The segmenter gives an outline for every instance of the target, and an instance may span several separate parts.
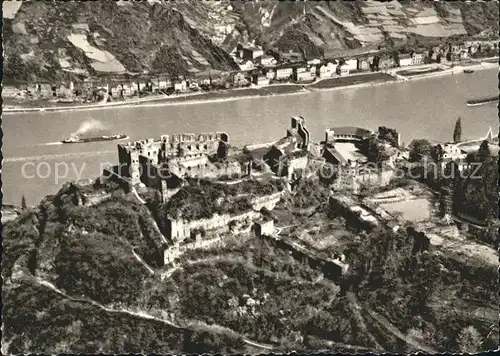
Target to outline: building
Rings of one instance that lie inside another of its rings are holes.
[[[289,50],[289,52],[281,52],[280,55],[280,61],[285,62],[293,63],[302,61],[303,59],[303,57],[301,53],[295,52],[293,50]]]
[[[254,63],[252,61],[248,60],[244,60],[240,65],[239,63],[239,67],[241,71],[249,71],[254,69],[255,67]]]
[[[132,95],[133,95],[133,93],[131,89],[127,84],[123,84],[122,87],[122,92],[124,97],[128,97]]]
[[[323,159],[324,158],[325,162],[333,166],[344,165],[348,164],[348,161],[335,147],[331,146],[325,146],[323,149],[322,154]]]
[[[412,57],[410,54],[406,54],[400,54],[399,57],[399,66],[402,67],[408,66],[412,65]]]
[[[329,129],[325,130],[325,144],[332,144],[332,145],[336,142],[357,142],[368,138],[374,134],[371,130],[350,126],[344,126],[342,127],[336,127]]]
[[[296,67],[294,71],[294,81],[299,82],[307,82],[312,81],[315,79],[316,73],[316,68],[314,67],[309,67],[311,68],[305,67]]]
[[[118,98],[122,96],[123,94],[123,86],[120,84],[119,84],[111,87],[111,96],[114,98]]]
[[[245,84],[248,82],[244,74],[240,72],[236,72],[232,74],[232,80],[234,85],[240,85]]]
[[[322,65],[319,69],[319,76],[321,79],[333,77],[334,76],[336,72],[336,68],[335,65],[330,62],[326,63],[328,64]]]
[[[229,139],[227,133],[202,133],[198,134],[182,133],[183,134],[163,135],[158,140],[150,139],[122,144],[118,144],[118,153],[119,163],[118,172],[120,176],[129,178],[132,184],[144,183],[149,186],[154,186],[158,187],[161,183],[162,178],[170,178],[181,179],[189,174],[191,169],[195,166],[201,169],[206,169],[209,173],[213,167],[209,167],[208,156],[215,155],[222,159],[227,158],[228,141]]]
[[[310,134],[305,125],[305,118],[298,116],[294,116],[291,120],[291,129],[288,129],[285,137],[273,144],[267,153],[263,157],[264,162],[269,166],[272,172],[279,176],[286,177],[290,180],[295,172],[299,170],[306,171],[308,160],[307,158],[310,144]]]
[[[265,55],[263,55],[257,59],[260,64],[261,65],[265,67],[275,66],[277,63],[276,59],[272,56],[264,54]]]
[[[266,77],[270,80],[274,80],[276,76],[276,72],[272,69],[268,69],[266,72]]]
[[[274,221],[272,220],[261,220],[255,223],[255,232],[257,236],[272,236],[274,233]]]
[[[158,82],[158,88],[161,89],[167,89],[169,88],[168,81],[165,79],[159,79]],[[171,83],[170,84],[171,86]]]
[[[276,80],[288,80],[293,78],[294,71],[292,67],[282,67],[276,69]]]
[[[85,35],[89,33],[90,32],[88,24],[84,23],[74,23],[76,24],[72,24],[72,32],[76,34],[83,34]]]
[[[357,65],[356,69],[360,71],[366,71],[370,70],[373,59],[373,57],[361,57],[357,59]]]
[[[316,66],[321,64],[321,60],[316,58],[314,59],[309,60],[308,59],[307,64],[312,66]]]
[[[186,80],[179,80],[181,81],[176,81],[174,84],[174,91],[179,92],[186,92],[188,89]]]
[[[345,64],[350,72],[358,70],[357,69],[358,63],[357,59],[347,59],[345,62]]]
[[[262,57],[264,55],[264,51],[260,47],[254,46],[250,46],[246,47],[243,47],[242,52],[242,56],[243,60],[248,61],[253,61],[257,59],[258,57]]]
[[[411,55],[411,64],[414,65],[419,65],[424,64],[425,58],[425,53],[421,52],[413,52]]]
[[[252,79],[253,79],[253,83],[259,86],[264,85],[269,85],[270,81],[270,80],[267,76],[261,75],[254,75]]]
[[[445,143],[444,145],[440,145],[442,149],[443,154],[442,155],[443,160],[458,160],[465,159],[466,155],[457,145],[450,143]]]
[[[394,176],[394,170],[388,167],[379,168],[369,167],[362,165],[353,165],[351,166],[346,165],[338,167],[336,179],[332,185],[333,190],[345,190],[357,193],[361,190],[362,187],[383,187],[388,185]]]
[[[336,70],[336,74],[340,76],[345,76],[349,75],[350,71],[348,66],[345,64],[338,64]]]
[[[462,50],[459,54],[459,55],[460,60],[466,60],[470,58],[470,54],[469,54],[468,50]]]

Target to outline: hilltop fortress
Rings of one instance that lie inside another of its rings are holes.
[[[235,165],[228,164],[227,160],[229,144],[229,136],[225,133],[182,133],[170,135],[163,135],[158,139],[147,139],[118,145],[119,171],[120,176],[129,178],[132,185],[143,183],[147,186],[155,187],[160,184],[161,178],[181,180],[186,177],[211,176],[217,177],[226,174],[237,174],[238,170]]]

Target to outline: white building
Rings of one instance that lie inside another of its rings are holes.
[[[277,62],[275,58],[271,56],[268,55],[264,55],[260,57],[260,64],[263,66],[273,66],[277,64]]]
[[[327,63],[327,64],[320,67],[319,72],[319,76],[321,79],[328,78],[329,78],[335,75],[336,71],[336,69],[335,65],[330,62]]]
[[[276,79],[279,80],[288,79],[293,76],[293,68],[280,68],[276,70]]]
[[[308,60],[307,63],[309,65],[317,65],[321,64],[321,60],[317,59],[311,59],[313,60]]]
[[[246,71],[254,69],[254,63],[252,61],[248,60],[249,61],[243,62],[243,63],[239,65],[241,71]]]
[[[161,89],[166,89],[167,87],[167,81],[165,80],[159,80],[158,83],[158,88]]]
[[[442,147],[443,151],[443,159],[448,160],[456,160],[465,159],[467,155],[463,152],[461,150],[457,145],[449,143],[445,143]]]
[[[350,71],[348,66],[345,64],[339,65],[341,64],[339,64],[336,69],[336,74],[341,76],[345,76],[349,75]]]
[[[182,92],[187,91],[187,84],[185,80],[181,80],[183,81],[179,81],[174,84],[174,90]]]
[[[408,54],[401,54],[399,58],[399,63],[400,67],[409,66],[413,65],[412,64],[412,57]]]
[[[345,61],[345,65],[346,65],[350,72],[353,71],[357,70],[357,66],[358,64],[357,59],[349,59]]]

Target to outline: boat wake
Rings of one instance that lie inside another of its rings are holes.
[[[42,143],[40,145],[48,146],[55,145],[62,145],[63,143],[59,141],[54,142]]]
[[[32,161],[50,160],[77,157],[81,157],[85,156],[87,157],[98,156],[104,154],[114,153],[116,151],[107,150],[109,151],[101,151],[83,152],[67,153],[59,154],[43,155],[35,156],[17,157],[5,158],[4,156],[3,163],[27,162]]]

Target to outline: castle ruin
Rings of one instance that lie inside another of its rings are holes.
[[[168,186],[178,182],[187,177],[218,177],[222,175],[235,175],[240,173],[241,169],[238,164],[227,162],[229,143],[229,136],[225,133],[182,133],[170,135],[163,135],[158,139],[147,139],[118,145],[118,152],[119,162],[118,173],[123,177],[127,177],[132,184],[143,183],[147,186],[161,189],[166,184]]]

